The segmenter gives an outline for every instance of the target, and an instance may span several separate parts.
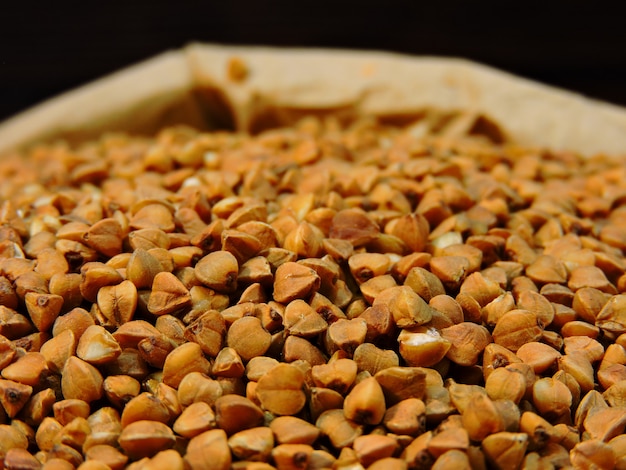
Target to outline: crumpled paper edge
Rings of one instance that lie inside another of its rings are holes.
[[[412,116],[434,109],[443,112],[460,112],[486,117],[498,123],[505,134],[518,144],[579,152],[586,155],[601,153],[620,156],[626,155],[626,109],[522,78],[463,59],[408,56],[389,52],[232,46],[193,43],[180,50],[170,51],[51,99],[0,124],[0,155],[37,142],[61,139],[77,142],[95,138],[107,131],[125,131],[133,133],[153,133],[164,126],[184,123],[204,130],[230,126],[245,131],[254,129],[255,123],[270,116],[284,120],[309,112],[321,114],[339,111],[345,115]],[[234,59],[244,67],[244,77],[234,77],[229,71]]]

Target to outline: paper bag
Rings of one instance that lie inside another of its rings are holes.
[[[256,132],[275,126],[286,125],[307,114],[334,114],[348,120],[366,115],[406,122],[432,114],[466,116],[468,126],[490,126],[494,138],[526,145],[577,151],[587,155],[598,153],[626,156],[626,109],[530,81],[463,59],[416,57],[380,52],[312,49],[289,49],[192,44],[181,50],[168,52],[47,101],[0,124],[0,154],[38,142],[59,139],[77,142],[95,138],[104,132],[153,133],[167,125],[186,124],[202,129],[233,129]]]

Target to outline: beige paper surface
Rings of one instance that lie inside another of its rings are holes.
[[[288,49],[192,44],[182,50],[168,52],[62,95],[22,113],[0,124],[0,154],[36,142],[60,138],[77,141],[93,138],[106,131],[154,132],[163,126],[182,123],[205,129],[235,127],[241,130],[257,130],[275,124],[287,124],[293,119],[311,112],[318,114],[337,112],[349,118],[361,115],[394,116],[418,116],[426,110],[457,112],[486,117],[498,123],[506,135],[519,144],[574,150],[587,154],[602,152],[618,156],[626,154],[626,109],[520,78],[485,66],[460,59],[409,56],[379,52],[310,49]],[[233,56],[243,63],[247,72],[243,80],[234,79],[228,71]]]

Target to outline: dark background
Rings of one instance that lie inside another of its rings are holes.
[[[170,2],[137,0],[124,2],[62,1],[37,2],[0,0],[0,121],[47,98],[169,49],[178,48],[193,40],[218,43],[375,49],[417,54],[465,57],[527,77],[626,106],[626,23],[623,8],[615,9],[618,2],[576,1],[513,2],[501,1],[370,1],[311,0]]]

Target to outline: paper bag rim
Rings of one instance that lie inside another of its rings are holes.
[[[390,52],[332,49],[237,46],[193,43],[182,49],[169,51],[51,99],[0,123],[0,155],[38,142],[64,139],[74,142],[89,140],[110,131],[150,134],[165,126],[181,123],[204,129],[219,127],[225,119],[236,129],[247,131],[258,116],[271,112],[281,116],[309,112],[343,112],[355,117],[366,115],[382,116],[415,115],[434,109],[443,112],[465,112],[486,116],[497,123],[514,142],[523,145],[575,151],[587,155],[601,153],[618,156],[626,156],[626,109],[519,77],[487,66],[463,59],[404,55]],[[234,59],[244,67],[244,77],[234,77],[229,71]]]

